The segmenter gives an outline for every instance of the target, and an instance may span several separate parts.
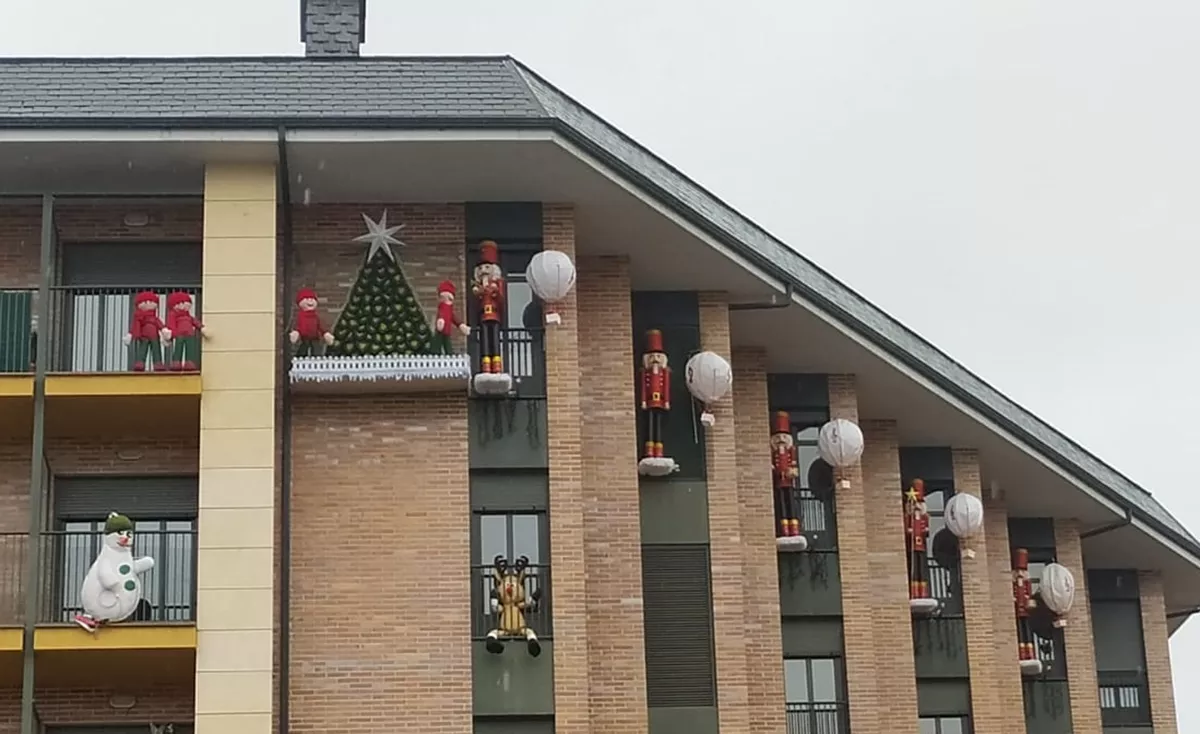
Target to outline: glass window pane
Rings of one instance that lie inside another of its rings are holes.
[[[920,734],[938,734],[937,727],[937,719],[935,718],[926,717],[919,720],[920,726]]]
[[[936,516],[930,516],[929,521],[929,529],[928,536],[930,540],[941,530],[945,527],[945,521],[943,516],[938,515]]]
[[[541,517],[537,515],[512,515],[513,535],[513,560],[523,555],[529,558],[530,563],[535,565],[541,563],[539,530]]]
[[[524,328],[524,321],[525,309],[531,302],[533,298],[532,290],[528,284],[522,281],[509,279],[507,283],[507,299],[506,308],[508,327],[516,329]]]
[[[926,497],[926,503],[927,511],[931,513],[939,513],[944,512],[945,494],[942,490],[929,493]]]
[[[964,734],[965,729],[964,724],[964,719],[960,717],[956,718],[943,718],[941,721],[941,730],[940,734]]]
[[[479,564],[490,565],[498,554],[508,558],[507,525],[507,515],[481,515],[479,519],[480,527],[480,553]]]
[[[834,661],[830,659],[813,659],[812,664],[812,702],[837,702],[836,692],[837,686],[836,667]]]
[[[819,426],[810,426],[804,428],[798,429],[795,434],[795,437],[798,444],[801,442],[808,442],[814,444],[817,442],[819,434]]]
[[[808,703],[812,701],[808,685],[808,661],[801,659],[784,660],[785,692],[785,702],[790,703]]]
[[[797,445],[799,478],[798,485],[803,488],[810,488],[810,470],[814,462],[820,461],[819,451],[816,446],[810,445]]]

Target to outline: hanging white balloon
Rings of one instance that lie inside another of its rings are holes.
[[[975,551],[966,543],[981,530],[983,523],[983,505],[980,499],[974,495],[963,493],[955,493],[946,504],[944,510],[944,518],[947,528],[962,541],[962,553],[965,558],[971,559],[975,557]]]
[[[692,395],[701,403],[702,411],[700,418],[703,425],[710,426],[715,423],[715,417],[709,410],[709,406],[724,398],[731,388],[733,378],[731,366],[727,360],[712,351],[702,351],[692,356],[685,365],[686,384]]]
[[[1047,608],[1060,617],[1053,624],[1057,627],[1066,627],[1065,617],[1069,612],[1073,604],[1075,595],[1075,580],[1071,571],[1064,566],[1057,563],[1050,563],[1043,568],[1039,585],[1041,597]]]
[[[837,469],[847,469],[858,462],[863,452],[864,442],[862,431],[853,421],[837,417],[823,425],[818,434],[818,451],[824,461]],[[849,480],[842,478],[837,481],[838,487],[843,489],[849,487]]]
[[[555,250],[542,250],[532,257],[526,269],[526,279],[533,293],[547,305],[545,319],[547,324],[561,324],[561,315],[556,312],[555,305],[563,300],[570,292],[576,280],[576,268],[570,257],[565,253]]]

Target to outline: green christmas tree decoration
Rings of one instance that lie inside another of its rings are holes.
[[[429,354],[433,352],[431,327],[390,245],[405,246],[393,236],[405,225],[387,226],[386,210],[378,223],[363,214],[369,232],[354,239],[371,246],[333,331],[335,341],[327,353],[332,356],[408,356]]]

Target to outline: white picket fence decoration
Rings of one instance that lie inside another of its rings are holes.
[[[402,381],[458,379],[467,380],[472,376],[469,355],[462,355],[366,356],[331,357],[326,356],[298,357],[293,359],[290,377],[292,382],[318,382],[398,380]]]

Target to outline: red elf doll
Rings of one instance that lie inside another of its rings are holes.
[[[470,335],[470,327],[460,321],[455,311],[454,305],[456,294],[455,284],[448,279],[439,284],[437,291],[438,303],[434,326],[433,348],[435,354],[449,355],[454,353],[451,341],[451,337],[454,329],[458,329],[461,334]]]
[[[296,346],[295,356],[303,357],[316,355],[321,345],[333,345],[334,335],[326,329],[317,311],[319,301],[316,292],[310,288],[302,288],[297,292],[296,299],[297,309],[295,315],[293,328],[289,333],[289,341]]]
[[[170,370],[175,371],[196,371],[200,336],[207,338],[208,334],[205,325],[193,315],[194,304],[191,294],[181,291],[176,291],[168,295],[167,302],[168,311],[166,325],[163,335],[164,342],[168,341],[172,342]]]
[[[163,361],[162,341],[166,339],[165,326],[158,315],[159,297],[155,292],[144,291],[136,294],[134,298],[134,311],[131,326],[123,340],[126,345],[132,346],[134,357],[133,371],[165,371],[166,365]]]

